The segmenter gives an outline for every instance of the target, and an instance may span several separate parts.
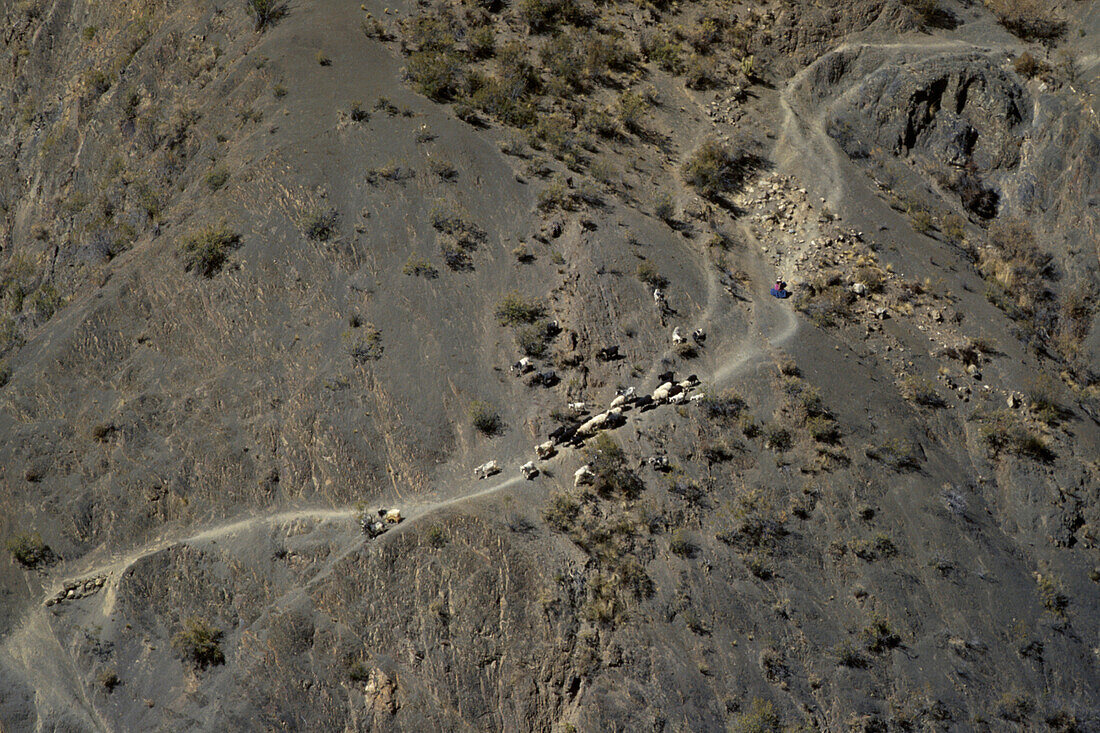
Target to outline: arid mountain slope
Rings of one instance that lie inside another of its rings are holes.
[[[11,554],[0,565],[0,726],[5,730],[785,730],[1100,730],[1100,598],[1100,403],[1098,399],[1098,4],[870,0],[746,3],[423,2],[362,5],[325,0],[86,4],[80,0],[0,1],[0,384],[0,532]],[[649,396],[671,372],[685,392],[648,406],[627,398],[623,415],[537,459],[535,445],[602,412],[627,387]],[[403,517],[374,539],[360,527],[381,506]],[[479,480],[474,469],[493,459],[503,471]],[[769,297],[777,277],[789,283],[790,299]]]

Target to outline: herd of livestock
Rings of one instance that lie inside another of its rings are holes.
[[[626,413],[633,410],[644,412],[663,404],[678,404],[688,401],[697,401],[703,398],[703,393],[690,394],[700,383],[695,374],[691,375],[680,381],[674,381],[674,373],[670,371],[659,375],[659,385],[650,395],[638,395],[634,386],[618,390],[606,409],[592,415],[585,402],[574,402],[567,405],[571,420],[551,432],[546,441],[535,446],[536,460],[547,460],[554,456],[560,446],[580,447],[585,441],[600,432],[622,426],[627,420]],[[501,467],[495,459],[478,466],[475,470],[475,476],[480,480],[501,472]],[[540,473],[535,461],[528,461],[520,469],[526,479],[532,479]],[[591,468],[584,466],[575,473],[574,484],[578,485],[591,480]],[[519,372],[524,368],[522,360],[512,367]],[[698,331],[693,335],[699,340],[703,333]]]

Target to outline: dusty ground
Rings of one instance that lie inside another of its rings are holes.
[[[442,103],[420,95],[406,18],[451,17],[463,54],[477,28],[491,28],[497,50],[473,66],[491,76],[508,41],[534,58],[554,34],[525,27],[522,6],[394,5],[298,1],[262,32],[239,2],[100,6],[59,0],[4,4],[0,128],[0,304],[0,536],[34,550],[0,563],[0,727],[4,730],[272,729],[731,730],[1098,730],[1100,424],[1097,402],[1097,55],[1100,9],[1082,1],[1053,8],[1069,25],[1050,48],[1010,35],[982,4],[939,2],[953,21],[924,24],[908,3],[600,5],[590,26],[640,51],[633,61],[564,92],[541,70],[538,119],[569,119],[576,146],[537,126],[524,130],[461,98]],[[648,394],[667,370],[698,376],[703,400],[630,411],[607,443],[561,448],[529,482],[519,472],[573,400],[598,413],[625,386]],[[521,346],[495,312],[511,292],[540,304],[561,329],[535,363],[558,380],[542,387],[510,372]],[[686,181],[680,165],[711,138],[753,154],[742,180],[707,199]],[[209,278],[187,268],[180,248],[190,235],[219,222],[240,238]],[[590,109],[622,110],[624,92],[650,99],[640,126],[605,136],[588,128]],[[195,619],[214,630],[221,658],[203,665],[175,640]],[[379,506],[400,508],[405,519],[375,540],[364,537],[358,518]],[[1004,248],[1000,226],[1025,220],[1040,252]],[[646,47],[657,30],[685,48],[682,69]],[[573,487],[573,473],[583,464],[610,465],[607,486]],[[501,418],[495,436],[474,429],[468,410],[484,400]],[[707,333],[690,351],[671,343],[673,327]],[[684,85],[709,57],[719,62],[701,89]],[[503,472],[479,481],[472,469],[493,458]],[[780,276],[794,295],[783,302],[766,293]],[[992,216],[973,200],[987,190],[999,196]],[[1017,62],[1025,49],[1042,62],[1031,76]],[[718,41],[695,32],[726,16]],[[602,362],[596,352],[618,344],[623,358]]]

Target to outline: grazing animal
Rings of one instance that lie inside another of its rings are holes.
[[[553,456],[556,451],[553,440],[550,440],[535,446],[535,451],[538,458],[544,460]]]
[[[620,358],[619,345],[611,345],[602,348],[597,352],[596,356],[599,361],[611,361]]]
[[[480,480],[496,474],[500,472],[501,468],[496,460],[491,460],[475,468],[475,475]]]
[[[525,479],[530,480],[539,474],[539,470],[531,460],[521,466],[521,471]]]
[[[595,474],[589,465],[586,464],[577,469],[574,475],[574,487],[591,484],[595,479]]]
[[[663,382],[651,395],[653,401],[656,403],[662,403],[666,401],[670,395],[673,385],[671,382]]]
[[[692,338],[696,343],[701,345],[706,339],[706,332],[700,328],[696,329],[692,332]]]
[[[669,382],[673,381],[674,375],[674,371],[670,370],[658,375],[657,379],[659,383]]]

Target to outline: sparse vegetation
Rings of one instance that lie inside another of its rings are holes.
[[[230,253],[240,246],[240,236],[222,223],[204,228],[185,237],[181,249],[186,270],[208,278],[212,277],[220,271],[228,260]]]
[[[197,669],[202,670],[212,666],[224,664],[225,657],[220,644],[223,638],[223,632],[205,620],[198,617],[191,617],[184,621],[182,629],[173,637],[172,645],[183,658],[188,661]]]

